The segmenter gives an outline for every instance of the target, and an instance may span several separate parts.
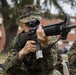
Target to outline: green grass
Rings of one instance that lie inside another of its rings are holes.
[[[2,63],[6,60],[7,56],[7,54],[5,53],[0,53],[0,63]]]

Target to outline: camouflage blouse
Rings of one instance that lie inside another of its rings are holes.
[[[10,46],[9,50],[8,57],[4,63],[4,64],[3,68],[4,66],[4,70],[7,74],[14,75],[51,75],[52,72],[56,63],[57,63],[57,57],[58,51],[59,49],[57,45],[55,45],[52,47],[50,47],[51,45],[46,48],[47,49],[42,48],[43,50],[43,55],[44,55],[42,59],[36,59],[35,53],[31,53],[25,56],[22,61],[20,60],[18,56],[19,52],[21,49],[19,46],[20,45],[19,36],[20,35],[17,35],[14,40],[12,45]],[[52,44],[54,42],[56,41],[56,38],[54,37],[50,40]],[[57,73],[56,75],[58,75]]]

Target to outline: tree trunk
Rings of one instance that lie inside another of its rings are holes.
[[[11,27],[10,30],[6,29],[5,32],[6,30],[6,42],[5,47],[3,51],[3,52],[7,53],[9,49],[9,48],[13,41],[15,36],[16,36],[18,28],[17,26],[15,27]]]
[[[16,15],[12,15],[14,16],[11,18],[9,16],[10,12],[8,2],[7,4],[7,0],[1,0],[1,5],[2,3],[1,9],[2,7],[1,12],[3,15],[4,20],[4,24],[6,36],[6,42],[5,47],[3,51],[4,52],[8,52],[8,49],[14,38],[17,32],[17,26],[15,20],[16,22]]]

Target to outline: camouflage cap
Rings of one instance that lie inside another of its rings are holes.
[[[32,5],[27,5],[25,6],[24,6],[20,12],[20,18],[19,16],[20,22],[24,23],[32,21],[36,19],[38,19],[39,20],[43,18],[40,16],[40,12],[38,8],[38,6]]]

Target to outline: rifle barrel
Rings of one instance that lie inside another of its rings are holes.
[[[71,25],[67,26],[64,26],[63,29],[69,29],[76,28],[76,25]]]

